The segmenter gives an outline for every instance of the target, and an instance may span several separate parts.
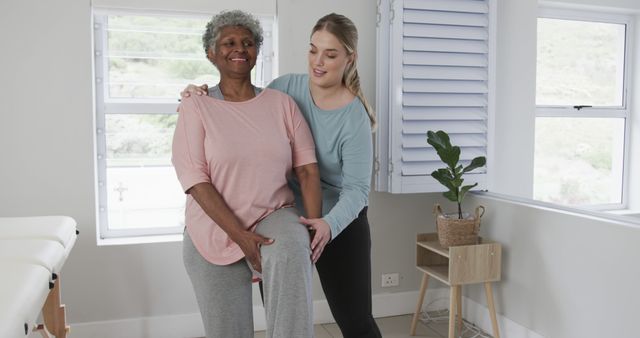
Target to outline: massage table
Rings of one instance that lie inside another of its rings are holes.
[[[65,216],[42,216],[40,217],[0,217],[0,338],[25,338],[33,331],[38,332],[44,337],[66,337],[70,328],[66,325],[65,308],[60,302],[60,272],[76,241],[78,233],[75,220]],[[41,312],[44,324],[36,323]]]

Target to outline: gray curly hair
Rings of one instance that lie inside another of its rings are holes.
[[[209,48],[215,49],[216,43],[223,28],[230,26],[237,26],[245,28],[250,31],[254,38],[258,52],[263,42],[263,31],[261,26],[259,20],[250,14],[240,10],[231,10],[229,11],[224,11],[212,17],[212,19],[207,23],[205,32],[202,37],[203,47],[206,54]]]

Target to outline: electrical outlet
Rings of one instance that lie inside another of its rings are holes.
[[[381,286],[384,287],[388,287],[399,286],[399,273],[391,273],[387,274],[382,274],[382,281]]]

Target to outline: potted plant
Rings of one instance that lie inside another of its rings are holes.
[[[457,213],[449,214],[444,214],[439,204],[435,204],[434,211],[436,217],[437,231],[440,244],[444,247],[459,245],[473,244],[477,241],[481,218],[485,210],[483,206],[476,207],[474,216],[462,212],[461,205],[467,192],[478,184],[463,185],[463,175],[473,170],[486,165],[486,159],[483,155],[475,158],[466,167],[459,163],[460,155],[460,148],[451,144],[449,136],[446,132],[440,130],[435,132],[427,131],[427,141],[436,151],[439,157],[446,167],[433,171],[430,175],[449,190],[442,194],[446,199],[457,203]]]

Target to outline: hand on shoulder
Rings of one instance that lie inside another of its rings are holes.
[[[190,97],[192,94],[200,96],[209,94],[208,93],[208,85],[206,84],[200,85],[202,86],[197,86],[193,84],[189,84],[184,90],[180,92],[180,94],[183,99],[186,98]]]

